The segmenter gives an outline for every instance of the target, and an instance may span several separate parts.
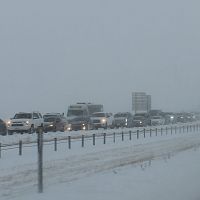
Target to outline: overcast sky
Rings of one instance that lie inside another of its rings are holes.
[[[121,111],[131,111],[131,92],[145,92],[152,96],[152,107],[161,109],[165,111],[200,110],[200,54],[200,16],[199,12],[200,2],[193,0],[122,0],[38,0],[31,1],[25,0],[1,0],[0,5],[0,73],[1,94],[0,101],[0,118],[11,117],[16,112],[38,110],[43,113],[53,111],[66,112],[68,105],[77,102],[90,102],[103,104],[106,111],[116,112]]]

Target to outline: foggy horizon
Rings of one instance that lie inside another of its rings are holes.
[[[170,0],[166,2],[154,0],[150,2],[146,0],[138,1],[121,1],[117,0],[101,1],[67,1],[62,0],[56,1],[49,0],[39,1],[12,0],[0,2],[0,64],[1,68],[0,81],[2,88],[0,106],[1,113],[0,118],[11,118],[16,112],[37,110],[43,113],[48,112],[66,112],[69,105],[78,102],[87,102],[103,104],[105,111],[114,112],[131,111],[132,105],[131,92],[145,92],[152,97],[152,109],[161,109],[165,111],[200,111],[200,97],[199,88],[200,60],[199,56],[200,48],[200,30],[199,11],[200,1],[193,1]]]

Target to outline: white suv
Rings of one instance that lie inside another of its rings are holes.
[[[102,128],[107,129],[109,126],[109,128],[113,128],[113,121],[114,119],[112,113],[98,112],[96,112],[92,114],[91,118],[92,124],[95,129]]]
[[[38,112],[19,112],[21,113],[16,113],[14,117],[7,123],[8,134],[12,134],[14,132],[18,132],[22,133],[24,132],[33,133],[34,131],[38,131],[38,128],[43,126],[43,120],[42,115]]]

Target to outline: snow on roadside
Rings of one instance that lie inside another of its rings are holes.
[[[165,158],[141,163],[113,169],[89,176],[75,181],[63,183],[58,183],[55,185],[45,189],[43,194],[32,193],[23,197],[24,196],[13,198],[13,200],[56,200],[54,199],[64,200],[68,199],[73,200],[77,200],[81,199],[86,200],[122,200],[120,199],[129,200],[182,200],[196,200],[200,199],[200,193],[199,189],[200,181],[200,175],[199,170],[200,168],[199,149],[191,149],[193,150],[184,151],[169,158]]]
[[[0,179],[0,200],[26,198],[24,199],[45,198],[48,196],[50,200],[56,198],[50,198],[49,195],[52,196],[50,188],[57,190],[61,190],[53,185],[57,185],[62,188],[62,185],[72,186],[83,182],[97,177],[97,179],[105,174],[109,176],[111,171],[111,176],[108,181],[112,178],[112,174],[117,175],[121,170],[119,167],[130,165],[132,169],[139,165],[140,170],[145,171],[148,165],[150,166],[154,163],[160,163],[156,159],[166,160],[177,152],[192,148],[198,148],[200,144],[199,132],[183,133],[157,135],[159,136],[149,137],[137,139],[136,138],[129,140],[128,135],[125,136],[123,143],[120,135],[113,144],[113,138],[107,138],[106,144],[103,144],[103,138],[98,138],[94,147],[91,140],[87,141],[87,145],[83,148],[80,146],[81,142],[77,141],[72,144],[72,149],[68,150],[67,143],[60,143],[58,147],[58,151],[54,152],[52,144],[44,147],[44,171],[45,195],[35,196],[37,189],[37,146],[25,148],[22,156],[16,156],[17,154],[15,149],[3,152],[2,158],[0,160],[1,163],[0,168],[1,172]],[[100,195],[96,199],[110,199]],[[119,188],[126,190],[119,182]],[[66,198],[64,189],[59,200],[63,195]],[[71,194],[73,199],[81,199],[72,196],[77,194]],[[129,169],[129,167],[124,167],[121,169]],[[115,188],[110,188],[110,190],[115,190]],[[86,195],[85,199],[90,198]]]

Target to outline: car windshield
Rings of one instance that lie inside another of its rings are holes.
[[[159,116],[156,116],[152,117],[152,119],[161,119],[161,117]]]
[[[72,121],[77,121],[75,122],[82,121],[80,122],[84,121],[88,121],[88,118],[81,117],[77,117],[71,120]]]
[[[118,113],[114,115],[115,118],[122,117],[128,117],[128,114],[124,113]]]
[[[14,117],[14,119],[31,119],[32,118],[32,114],[30,113],[18,113],[20,114],[16,114]]]
[[[46,118],[60,116],[57,114],[47,114],[43,115],[43,118]]]
[[[69,117],[72,116],[83,116],[83,110],[68,110],[67,116]]]
[[[92,117],[105,117],[105,113],[94,113],[93,112]]]
[[[134,120],[143,120],[145,118],[142,116],[136,116],[135,115]]]
[[[53,122],[57,119],[54,117],[46,117],[45,119],[44,117],[44,122]]]

